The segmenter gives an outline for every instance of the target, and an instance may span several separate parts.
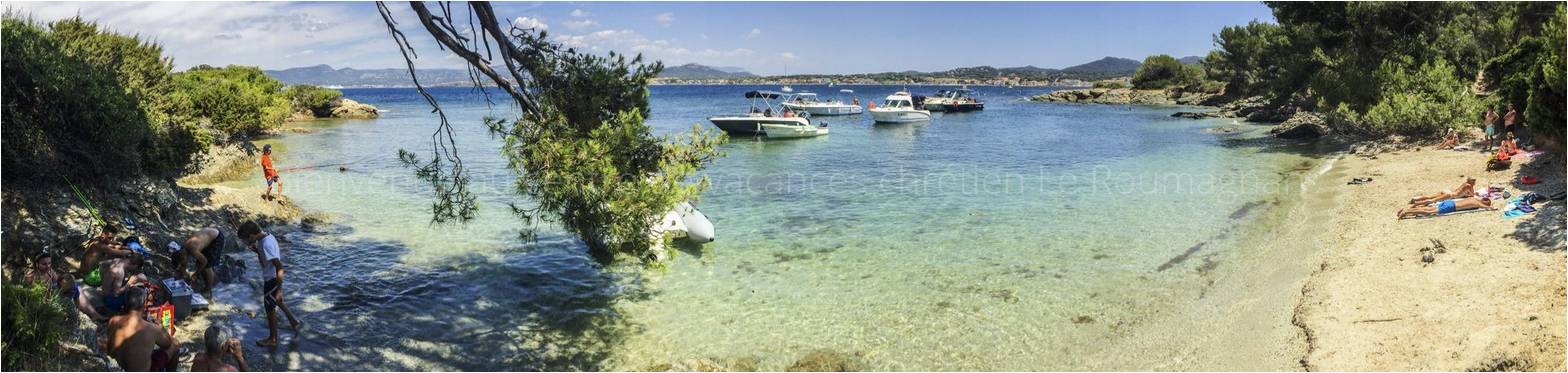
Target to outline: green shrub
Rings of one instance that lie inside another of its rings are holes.
[[[74,18],[44,25],[8,12],[3,19],[3,89],[4,179],[9,182],[43,181],[57,181],[57,172],[83,178],[168,172],[181,168],[193,152],[182,145],[190,142],[188,130],[172,123],[166,114],[167,102],[160,100],[169,93],[171,62],[161,56],[161,48],[152,43],[99,30],[97,25]]]
[[[1144,89],[1164,88],[1175,85],[1186,85],[1193,82],[1199,82],[1202,78],[1202,68],[1198,66],[1185,66],[1177,59],[1168,55],[1156,55],[1146,58],[1141,66],[1136,71],[1131,81],[1134,87]]]
[[[1483,103],[1469,92],[1470,83],[1456,78],[1454,67],[1440,59],[1412,69],[1405,67],[1409,60],[1395,61],[1385,61],[1376,74],[1378,80],[1383,82],[1377,103],[1368,108],[1362,118],[1373,134],[1399,134],[1421,136],[1437,135],[1447,128],[1458,128],[1479,123]]]
[[[57,363],[61,343],[68,338],[74,315],[53,289],[43,284],[18,285],[12,282],[0,284],[3,289],[3,296],[0,300],[4,310],[4,326],[3,339],[0,343],[0,353],[3,357],[4,370],[10,371],[47,370],[54,368],[46,365]]]
[[[172,96],[176,106],[176,115],[187,120],[209,120],[218,131],[229,134],[247,134],[281,126],[293,108],[283,93],[283,84],[267,76],[257,67],[231,65],[222,69],[202,65],[174,75],[176,88]]]
[[[288,87],[283,92],[284,97],[290,101],[292,112],[311,111],[316,117],[325,117],[330,115],[330,104],[342,97],[342,92],[334,89],[302,84]]]

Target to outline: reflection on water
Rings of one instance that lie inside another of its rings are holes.
[[[601,267],[584,253],[582,245],[549,224],[526,228],[508,214],[513,178],[478,119],[493,110],[469,90],[437,89],[438,96],[456,124],[460,152],[473,175],[482,210],[474,223],[456,226],[428,224],[429,191],[394,160],[397,149],[421,150],[433,129],[424,102],[410,89],[350,89],[345,95],[389,110],[382,119],[322,124],[315,133],[278,138],[276,161],[285,172],[289,196],[306,209],[330,213],[336,223],[286,234],[290,298],[309,327],[301,339],[265,361],[282,370],[551,370],[640,369],[699,359],[742,361],[764,370],[784,369],[814,350],[834,350],[879,370],[1071,369],[1096,366],[1091,357],[1128,347],[1111,342],[1192,306],[1217,279],[1237,273],[1257,224],[1266,224],[1301,164],[1316,165],[1314,151],[1264,139],[1259,126],[1244,125],[1240,134],[1218,136],[1202,130],[1220,123],[1168,118],[1176,108],[1135,108],[1019,102],[1017,98],[1040,90],[977,88],[989,105],[984,112],[940,115],[927,123],[871,124],[868,116],[830,117],[831,135],[787,141],[737,137],[723,149],[729,154],[706,170],[714,185],[697,204],[719,229],[720,241],[702,246],[683,245],[667,270]],[[660,133],[675,133],[744,101],[739,92],[770,87],[654,86],[651,125]],[[219,301],[242,302],[254,288],[238,284],[220,289]],[[255,339],[266,333],[260,319],[230,320]],[[878,97],[901,87],[856,87],[864,97]],[[518,241],[520,229],[539,229],[537,241]]]

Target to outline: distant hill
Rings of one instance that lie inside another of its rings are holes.
[[[1104,57],[1104,58],[1084,64],[1063,68],[1061,71],[1065,73],[1110,75],[1132,75],[1142,63],[1139,61],[1130,59],[1113,57]]]
[[[380,69],[363,69],[345,68],[335,69],[327,64],[278,70],[264,70],[265,74],[287,84],[306,84],[322,86],[355,87],[401,87],[414,86],[407,70],[402,68]],[[421,83],[426,86],[458,86],[471,84],[466,71],[457,69],[418,69]]]
[[[1186,57],[1179,58],[1179,62],[1186,65],[1201,64],[1204,57],[1194,56],[1188,56]]]
[[[757,77],[758,76],[739,68],[731,67],[713,67],[692,63],[683,65],[667,67],[659,74],[659,78],[686,79],[724,79]]]

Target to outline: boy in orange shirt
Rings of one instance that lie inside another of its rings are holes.
[[[264,176],[267,186],[266,192],[262,198],[269,200],[273,199],[272,194],[272,188],[275,183],[279,183],[278,187],[280,194],[282,189],[279,181],[279,177],[271,159],[271,145],[267,144],[263,146],[260,162],[264,172]]]

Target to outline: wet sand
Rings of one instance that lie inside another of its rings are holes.
[[[1562,154],[1552,159],[1516,161],[1513,170],[1482,172],[1487,155],[1477,152],[1437,151],[1427,147],[1419,151],[1412,150],[1347,156],[1339,161],[1335,171],[1345,175],[1338,183],[1337,203],[1322,207],[1333,211],[1336,223],[1322,234],[1322,263],[1303,288],[1294,320],[1307,334],[1308,352],[1302,362],[1307,369],[1336,371],[1439,370],[1535,370],[1560,371],[1564,369],[1565,300],[1564,203],[1559,201],[1535,205],[1540,211],[1520,218],[1504,219],[1500,211],[1477,212],[1426,219],[1398,220],[1394,214],[1413,196],[1454,188],[1467,176],[1478,178],[1478,188],[1496,184],[1516,196],[1529,189],[1545,195],[1564,189]],[[1540,185],[1518,185],[1514,183],[1521,174],[1541,177]],[[1373,183],[1362,185],[1345,185],[1351,177],[1373,177]],[[1423,249],[1432,249],[1441,243],[1431,263],[1423,262]]]

